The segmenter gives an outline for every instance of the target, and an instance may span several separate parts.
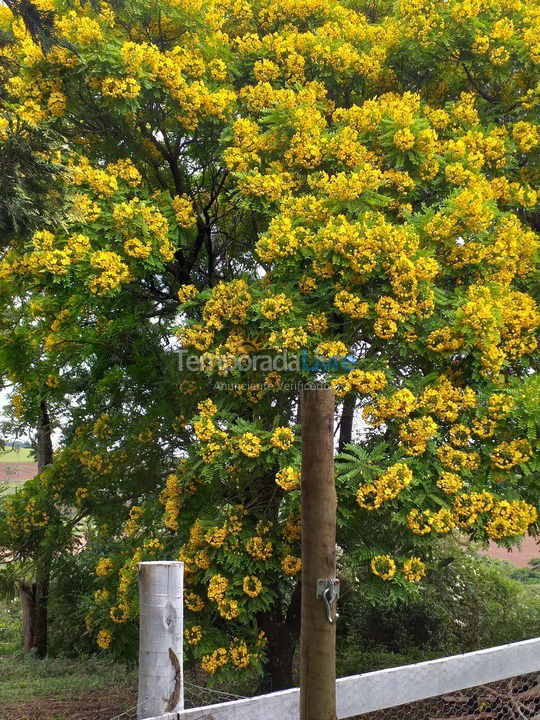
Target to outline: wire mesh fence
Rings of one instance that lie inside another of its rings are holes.
[[[412,703],[397,706],[357,716],[356,720],[507,720],[540,720],[540,673],[536,672],[447,694]]]
[[[219,704],[245,698],[245,696],[236,694],[219,689],[208,687],[184,680],[184,708],[187,709],[203,707]],[[108,720],[136,720],[139,707],[139,704],[122,711],[112,717],[106,719]]]

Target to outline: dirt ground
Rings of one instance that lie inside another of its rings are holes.
[[[494,543],[490,543],[490,547],[486,554],[494,558],[507,561],[517,567],[523,568],[528,566],[530,560],[540,557],[540,545],[533,537],[528,537],[522,542],[521,549],[517,549],[512,552],[508,552],[503,548],[498,547]]]
[[[33,462],[0,462],[0,483],[4,482],[11,485],[20,484],[27,480],[29,480],[37,474],[37,463]]]
[[[131,720],[137,716],[133,709],[137,702],[135,689],[127,686],[120,687],[89,691],[82,694],[65,697],[39,697],[28,701],[0,705],[0,720],[111,720],[122,714],[118,720]]]

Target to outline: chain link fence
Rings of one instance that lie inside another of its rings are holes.
[[[506,720],[540,720],[540,672],[513,677],[507,680],[482,685],[468,689],[374,712],[356,716],[355,720]]]

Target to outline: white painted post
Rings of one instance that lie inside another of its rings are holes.
[[[138,564],[139,580],[140,626],[139,657],[138,711],[138,720],[159,716],[165,713],[183,709],[183,562],[162,561],[160,562],[143,562]]]

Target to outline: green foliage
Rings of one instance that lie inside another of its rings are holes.
[[[526,583],[519,582],[524,574],[505,563],[483,557],[452,542],[447,542],[436,549],[437,569],[432,571],[419,592],[408,597],[397,597],[389,592],[376,598],[365,590],[363,579],[356,579],[345,562],[345,576],[338,631],[339,674],[349,674],[394,665],[457,654],[535,637],[540,634],[540,595]]]

